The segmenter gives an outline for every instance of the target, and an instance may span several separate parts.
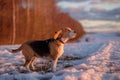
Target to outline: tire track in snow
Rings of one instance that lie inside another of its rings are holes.
[[[93,55],[91,56],[87,59],[89,67],[92,68],[96,71],[100,71],[104,72],[108,71],[108,68],[106,68],[106,65],[110,58],[110,55],[112,54],[110,54],[112,46],[112,44],[113,43],[109,42],[107,43],[101,47],[98,51],[99,52],[97,52]]]
[[[79,69],[80,73],[80,77],[79,75],[80,80],[102,80],[100,79],[105,80],[103,79],[102,79],[106,73],[109,69],[110,68],[106,68],[107,62],[108,62],[110,58],[110,54],[112,46],[112,43],[110,42],[108,42],[104,44],[97,52],[93,53],[92,54],[92,55],[87,58],[84,62],[85,63],[79,64],[81,65],[76,66],[75,70],[78,71]]]

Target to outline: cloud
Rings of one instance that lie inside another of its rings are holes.
[[[120,1],[116,0],[115,1],[113,0],[113,1],[114,3],[110,3],[112,0],[108,1],[110,0],[102,0],[104,1],[100,0],[95,0],[97,1],[93,0],[95,1],[91,0],[84,0],[86,1],[80,0],[72,0],[74,1],[68,0],[70,1],[66,0],[63,0],[59,2],[58,1],[57,6],[58,6],[62,8],[70,8],[68,7],[74,8],[78,8],[82,6],[83,7],[84,6],[86,10],[90,10],[90,8],[97,7],[106,8],[104,9],[110,10],[120,7]],[[82,1],[80,2],[75,2],[77,1]],[[116,2],[117,3],[115,3],[115,2]]]
[[[88,0],[56,0],[59,2],[63,1],[72,2],[81,2],[90,1]]]
[[[78,20],[81,19],[90,19],[97,20],[95,19],[106,20],[120,20],[120,0],[59,0],[60,2],[59,1],[57,5],[60,7],[61,11],[68,13],[74,18]]]
[[[89,5],[89,2],[72,2],[68,1],[70,2],[66,1],[61,1],[63,2],[58,2],[57,5],[58,6],[62,8],[67,8],[72,7],[73,8],[77,8],[81,6]]]
[[[119,3],[120,1],[120,0],[56,0],[59,2],[63,1],[72,2],[84,2],[89,1],[95,3],[93,2],[97,3],[101,2],[105,3],[103,2],[110,3]]]
[[[92,20],[113,20],[120,21],[120,13],[119,15],[120,11],[120,8],[118,8],[111,10],[107,10],[103,8],[99,7],[94,7],[89,9],[91,10],[88,11],[84,9],[86,7],[83,7],[79,8],[75,9],[77,8],[74,9],[70,8],[65,8],[60,11],[62,11],[66,13],[69,13],[74,19],[79,20],[87,19]]]
[[[115,3],[120,3],[120,0],[100,0],[101,2],[112,3],[112,4]]]

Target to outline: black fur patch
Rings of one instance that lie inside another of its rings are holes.
[[[29,44],[31,46],[29,47],[33,47],[32,48],[38,55],[42,57],[45,56],[49,56],[50,54],[50,52],[49,43],[55,40],[53,39],[47,39],[49,40],[39,41],[34,41]]]

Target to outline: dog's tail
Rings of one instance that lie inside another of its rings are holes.
[[[14,53],[18,52],[22,50],[22,46],[20,46],[20,47],[16,49],[12,49],[12,51],[10,52]]]

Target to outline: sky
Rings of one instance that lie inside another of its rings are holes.
[[[100,19],[105,20],[103,19],[108,20],[118,20],[116,21],[120,20],[120,0],[58,0],[58,4],[57,4],[60,8],[61,11],[68,13],[78,20],[81,19],[86,19],[86,17],[90,17],[87,19]]]
[[[61,11],[66,13],[70,15],[73,18],[79,21],[83,22],[83,24],[85,27],[86,29],[86,25],[88,29],[88,27],[92,27],[93,29],[93,25],[90,25],[94,23],[94,25],[96,21],[97,21],[96,26],[94,26],[96,31],[96,28],[98,28],[100,32],[100,28],[102,32],[102,30],[108,31],[106,30],[111,31],[120,31],[120,23],[119,25],[120,21],[120,0],[56,0],[58,1],[57,4],[57,5]],[[85,20],[86,21],[81,21],[81,20]],[[100,24],[97,25],[97,23],[98,23]],[[104,26],[108,26],[109,27],[106,27]],[[85,23],[87,22],[88,24]],[[107,20],[107,24],[106,22]],[[108,25],[109,23],[109,26]],[[105,28],[102,28],[103,27]]]

